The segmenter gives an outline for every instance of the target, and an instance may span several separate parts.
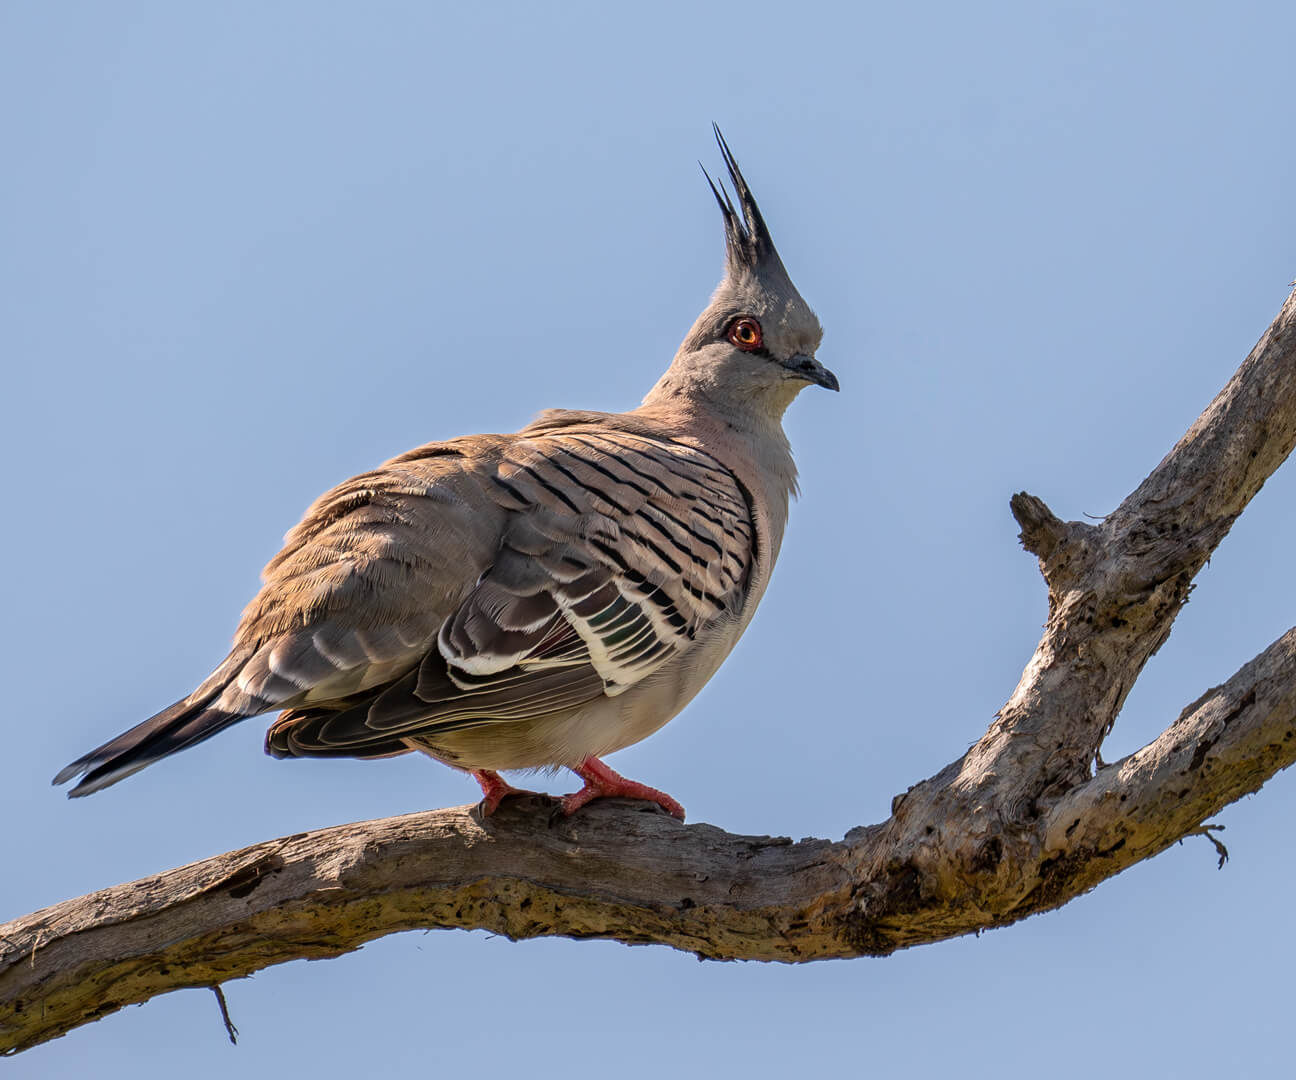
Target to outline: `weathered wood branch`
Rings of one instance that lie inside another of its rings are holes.
[[[999,925],[1063,904],[1106,878],[1199,830],[1208,817],[1296,760],[1296,628],[1194,703],[1151,744],[1111,766],[1095,766],[1098,749],[1146,661],[1166,639],[1196,574],[1247,504],[1296,444],[1296,300],[1292,296],[1240,369],[1164,460],[1112,515],[1097,525],[1061,521],[1038,499],[1022,493],[1011,500],[1026,548],[1038,556],[1049,591],[1049,617],[1042,640],[1014,692],[983,738],[958,760],[896,799],[886,823],[854,829],[840,842],[735,836],[706,825],[683,826],[653,808],[614,799],[554,821],[551,801],[539,797],[511,800],[491,819],[464,807],[333,828],[275,840],[65,902],[0,927],[0,1050],[20,1051],[122,1007],[173,989],[212,985],[289,959],[333,957],[395,930],[437,927],[485,928],[516,938],[551,935],[665,944],[707,957],[792,961],[877,954]]]

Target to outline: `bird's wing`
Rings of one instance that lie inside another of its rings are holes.
[[[754,528],[748,499],[731,473],[707,453],[663,438],[595,423],[518,437],[477,469],[478,489],[505,521],[489,557],[462,552],[463,561],[476,571],[475,582],[440,624],[435,642],[415,668],[374,693],[337,705],[309,703],[284,715],[267,737],[269,751],[280,755],[347,753],[393,745],[392,740],[492,722],[524,720],[576,707],[601,695],[618,695],[688,649],[705,628],[741,610],[754,561]]]

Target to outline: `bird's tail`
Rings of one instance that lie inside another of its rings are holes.
[[[78,776],[83,778],[68,793],[69,797],[81,797],[101,790],[161,759],[208,739],[249,714],[220,709],[214,705],[229,678],[224,669],[233,666],[228,661],[193,693],[66,766],[52,779],[55,785],[63,784]]]

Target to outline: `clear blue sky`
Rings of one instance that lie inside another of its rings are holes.
[[[244,844],[317,826],[469,802],[472,783],[427,761],[275,762],[261,755],[262,721],[252,721],[88,801],[68,802],[47,780],[71,758],[185,693],[220,657],[263,564],[309,501],[325,487],[429,438],[518,427],[542,406],[631,408],[657,377],[721,273],[721,225],[694,159],[719,167],[708,124],[719,120],[756,190],[787,265],[827,329],[821,357],[842,378],[842,394],[804,393],[787,418],[804,483],[770,593],[734,657],[682,717],[611,763],[678,796],[694,819],[742,832],[832,837],[886,816],[891,797],[962,753],[1008,696],[1037,639],[1046,601],[1034,560],[1018,549],[1007,497],[1027,488],[1068,518],[1107,512],[1150,470],[1226,380],[1279,308],[1296,271],[1293,4],[675,4],[8,4],[0,8],[0,348],[5,370],[5,769],[0,919]],[[876,959],[792,967],[704,963],[663,949],[561,940],[517,943],[457,932],[391,937],[340,961],[282,966],[225,987],[242,1042],[228,1047],[210,993],[186,991],[119,1013],[4,1066],[13,1076],[117,1079],[466,1074],[489,1068],[557,1078],[614,1054],[620,1076],[783,1075],[812,1068],[910,1075],[1257,1075],[1285,1068],[1290,1016],[1293,778],[1286,776],[1219,816],[1234,858],[1221,873],[1202,839],[1176,847],[1060,911],[999,932]],[[1296,621],[1296,472],[1275,476],[1221,547],[1105,748],[1109,760],[1136,748]]]

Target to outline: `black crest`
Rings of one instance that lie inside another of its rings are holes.
[[[744,178],[734,157],[717,125],[713,124],[713,129],[737,197],[738,207],[734,205],[722,181],[714,182],[703,166],[703,171],[724,217],[728,265],[731,271],[757,272],[773,264],[782,269],[782,264],[751,190]]]

